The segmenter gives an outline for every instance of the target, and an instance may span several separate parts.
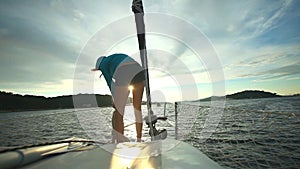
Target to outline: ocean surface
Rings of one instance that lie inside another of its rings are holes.
[[[189,102],[179,103],[175,112],[175,105],[170,103],[161,105],[153,104],[153,109],[155,114],[168,116],[168,121],[157,122],[157,128],[165,128],[168,132],[168,138],[181,140],[190,144],[197,148],[225,168],[300,168],[300,97],[286,97],[282,98],[261,99],[241,100],[227,100],[224,109],[222,107],[212,107],[211,102]],[[90,139],[108,143],[111,141],[111,122],[112,108],[87,108],[83,109],[72,109],[0,113],[0,148],[4,149],[9,147],[29,145],[60,140],[74,137]],[[125,114],[125,134],[131,141],[135,141],[135,130],[134,119],[131,106],[127,106]],[[148,128],[144,124],[143,133],[143,137],[144,141],[149,141]],[[146,116],[146,107],[143,107],[143,115]]]

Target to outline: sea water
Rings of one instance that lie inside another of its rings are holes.
[[[166,128],[168,131],[168,138],[182,140],[192,145],[226,168],[299,168],[300,166],[300,97],[285,97],[283,98],[241,100],[230,100],[226,101],[225,109],[221,112],[221,116],[217,126],[213,129],[208,138],[203,139],[203,131],[206,126],[211,104],[210,102],[188,103],[179,104],[179,108],[177,111],[177,132],[175,128],[175,108],[174,104],[167,104],[165,111],[163,105],[153,105],[154,112],[162,117],[164,113],[170,118],[166,121],[157,123],[157,128]],[[0,147],[5,148],[9,147],[29,145],[60,140],[75,137],[96,140],[105,143],[109,143],[111,138],[111,116],[114,109],[107,107],[105,108],[67,109],[57,110],[36,111],[18,112],[12,112],[0,113]],[[133,111],[130,105],[126,108],[125,117],[125,136],[129,137],[131,141],[135,141],[135,129]],[[143,131],[143,140],[149,141],[148,127],[144,124]],[[146,116],[146,107],[143,107],[143,116]]]
[[[182,112],[193,112],[188,109],[195,109],[196,106],[184,105],[178,115],[178,121],[179,129],[178,133],[180,139],[191,144],[199,149],[211,158],[226,168],[300,168],[300,97],[287,97],[285,98],[257,99],[239,100],[230,100],[226,101],[226,105],[221,115],[222,116],[217,126],[208,138],[203,138],[203,128],[205,128],[209,114],[210,107],[208,102],[199,105],[205,106],[199,109],[199,113],[192,123],[185,125],[186,118],[184,119],[184,113],[180,114]],[[180,126],[186,126],[185,129],[181,129]],[[186,132],[188,127],[190,132]]]

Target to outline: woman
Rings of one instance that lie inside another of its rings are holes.
[[[129,86],[133,87],[132,93],[133,95],[133,104],[136,121],[136,125],[137,141],[140,142],[142,135],[142,119],[141,106],[144,88],[144,84],[145,78],[143,68],[132,58],[125,54],[114,54],[107,56],[102,56],[98,58],[96,64],[95,69],[92,69],[92,71],[100,70],[102,73],[105,79],[113,97],[113,106],[115,110],[113,114],[112,120],[114,132],[113,137],[113,142],[123,142],[128,140],[124,135],[124,125],[123,116],[129,93]]]

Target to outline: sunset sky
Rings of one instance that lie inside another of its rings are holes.
[[[212,83],[217,83],[212,76],[209,71],[215,68],[203,57],[210,56],[206,51],[195,53],[197,49],[189,44],[197,43],[197,37],[193,31],[188,31],[185,26],[189,26],[208,39],[204,41],[213,48],[223,73],[225,94],[230,94],[245,90],[263,90],[284,95],[300,93],[300,1],[296,0],[221,0],[144,0],[146,32],[150,74],[150,83],[154,101],[190,100],[208,97],[219,92],[213,93]],[[131,0],[67,0],[34,0],[0,0],[0,90],[21,94],[39,95],[49,97],[81,93],[111,94],[103,78],[99,79],[100,72],[93,73],[89,70],[94,67],[98,56],[116,53],[125,53],[130,55],[139,62],[137,41],[135,33],[134,17],[131,11]],[[92,54],[84,53],[91,43],[97,52]],[[129,36],[121,37],[123,31],[129,32]],[[162,24],[154,26],[154,21],[161,21]],[[183,25],[175,21],[185,21]],[[175,36],[167,32],[175,32]],[[91,41],[97,36],[97,41]],[[187,96],[186,93],[195,93]],[[107,45],[108,40],[112,46]]]

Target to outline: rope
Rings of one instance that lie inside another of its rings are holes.
[[[27,145],[23,146],[19,146],[15,147],[2,150],[0,150],[0,153],[3,153],[11,151],[18,151],[16,150],[31,148],[40,146],[44,146],[57,144],[70,143],[68,144],[73,143],[90,143],[87,145],[96,144],[108,144],[103,142],[92,140],[62,140],[60,141],[46,142],[42,143]]]

